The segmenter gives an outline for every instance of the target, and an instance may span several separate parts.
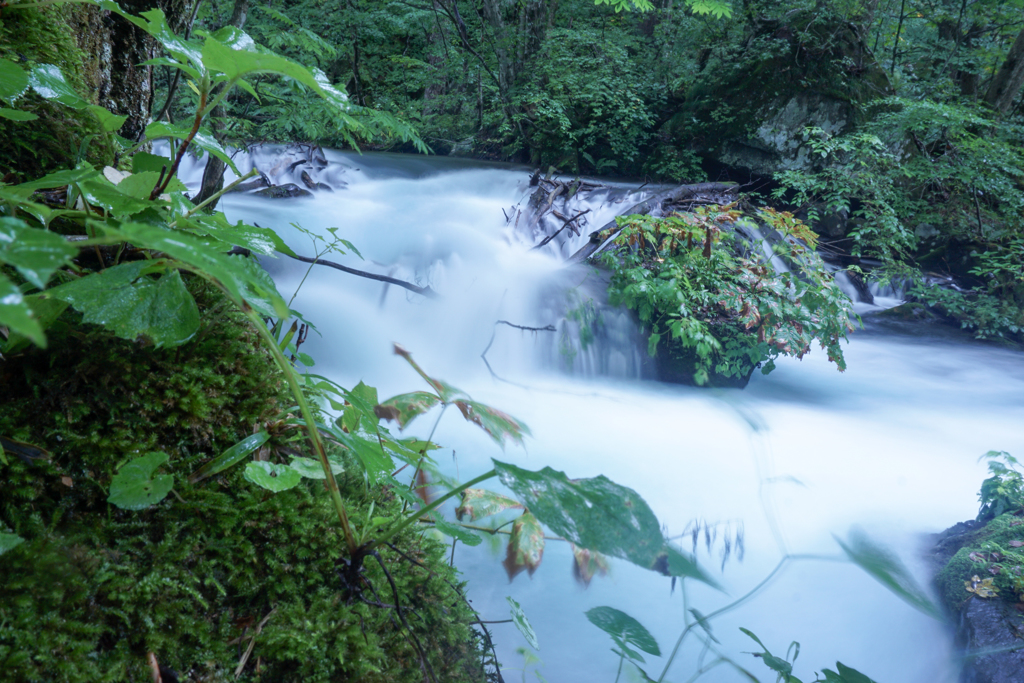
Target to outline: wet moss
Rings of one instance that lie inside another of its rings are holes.
[[[967,589],[967,583],[975,576],[984,579],[991,578],[1000,598],[1012,603],[1024,602],[1024,555],[1020,546],[1014,547],[1011,542],[1024,542],[1024,518],[1008,513],[994,519],[973,535],[970,541],[958,550],[936,577],[936,585],[945,606],[953,614],[957,613],[962,603],[974,596]]]
[[[270,430],[270,457],[277,460],[305,447],[301,435],[280,423],[291,403],[270,357],[257,347],[255,332],[212,289],[192,283],[204,320],[198,339],[177,349],[158,350],[108,336],[70,317],[50,330],[50,350],[29,352],[0,362],[0,434],[48,449],[51,459],[27,464],[9,452],[0,467],[5,492],[0,499],[0,530],[11,530],[27,540],[0,559],[0,670],[7,681],[148,681],[147,652],[178,673],[180,681],[229,681],[255,636],[241,681],[423,681],[417,652],[393,611],[349,600],[338,569],[344,553],[335,515],[321,483],[308,480],[296,488],[274,495],[243,480],[241,465],[192,486],[186,478],[201,465],[257,428]],[[411,626],[441,681],[471,681],[485,678],[472,621],[476,618],[463,600],[455,571],[446,565],[443,545],[410,532],[395,541],[406,557],[385,547],[380,554],[395,580]],[[111,478],[121,463],[147,450],[162,450],[171,457],[164,470],[174,476],[174,492],[160,503],[135,513],[105,503]],[[340,480],[352,515],[360,519],[373,502],[376,515],[398,514],[399,504],[387,490],[367,490],[354,464]],[[364,574],[380,595],[369,599],[390,604],[394,599],[380,566],[371,561]]]

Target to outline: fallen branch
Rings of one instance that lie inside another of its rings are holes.
[[[561,233],[565,228],[569,226],[582,216],[590,212],[590,208],[580,212],[570,218],[565,218],[562,226],[552,234],[547,237],[530,250],[536,250],[542,248]],[[577,233],[574,228],[574,233]]]
[[[423,287],[401,280],[387,276],[367,272],[352,268],[330,261],[318,258],[305,257],[293,254],[286,254],[292,258],[307,263],[318,265],[324,265],[347,273],[374,280],[396,285],[418,294],[432,298],[437,298],[438,294],[429,286]]]
[[[518,325],[504,320],[499,320],[495,322],[491,337],[485,349],[481,354],[481,358],[484,362],[492,377],[500,381],[519,386],[523,386],[502,378],[495,373],[486,357],[486,355],[492,346],[495,339],[497,326],[501,324],[524,331],[539,332],[543,331],[554,332],[558,331],[553,325],[549,325],[542,327],[534,327]]]
[[[711,182],[689,185],[682,185],[672,190],[654,195],[646,200],[630,207],[619,215],[647,215],[658,209],[664,204],[677,203],[703,193],[733,193],[739,188],[738,183],[727,183]],[[614,218],[602,227],[590,233],[590,238],[587,244],[580,249],[568,259],[568,263],[580,263],[595,254],[607,241],[615,236],[620,230]]]

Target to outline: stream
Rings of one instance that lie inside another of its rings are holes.
[[[308,266],[284,257],[263,260],[287,300],[298,289],[293,306],[317,327],[302,349],[316,360],[314,371],[349,387],[360,381],[378,387],[381,398],[428,387],[391,348],[401,343],[427,372],[520,419],[533,431],[524,449],[509,445],[504,452],[454,410],[441,419],[434,438],[445,449],[434,453],[445,470],[465,481],[489,469],[491,457],[532,469],[550,466],[573,477],[605,476],[643,495],[671,537],[686,533],[681,547],[693,551],[692,525],[702,524],[695,556],[725,589],[688,585],[685,606],[707,614],[745,594],[767,577],[785,554],[813,554],[824,558],[792,561],[746,603],[711,622],[722,651],[765,682],[775,675],[749,653],[760,649],[738,629],[749,628],[779,657],[795,639],[802,645],[793,674],[806,681],[838,660],[882,683],[955,683],[959,674],[950,628],[918,612],[843,557],[837,541],[857,528],[894,551],[926,587],[928,574],[920,557],[929,535],[977,514],[977,490],[988,472],[978,456],[992,449],[1024,455],[1024,357],[935,324],[891,322],[877,313],[897,301],[876,297],[879,306],[857,305],[865,323],[844,346],[849,369],[840,374],[817,347],[802,360],[783,358],[768,377],[756,372],[745,390],[708,390],[654,382],[644,343],[629,315],[602,304],[603,278],[589,266],[565,267],[562,261],[594,229],[646,195],[614,181],[580,200],[590,211],[580,236],[531,251],[542,236],[516,230],[514,206],[525,207],[530,168],[443,158],[327,151],[319,179],[337,188],[294,199],[267,199],[248,194],[227,194],[220,207],[229,216],[276,229],[298,253],[314,256],[313,242],[291,223],[329,239],[332,226],[362,253],[325,256],[352,267],[432,286],[441,295],[436,300],[318,266],[301,285]],[[584,611],[605,604],[634,616],[657,638],[663,657],[646,656],[646,672],[657,680],[684,624],[683,592],[667,578],[616,559],[586,590],[574,579],[569,544],[549,540],[537,573],[507,579],[500,539],[456,548],[454,557],[482,620],[509,619],[508,595],[519,602],[537,633],[540,662],[522,674],[524,638],[511,624],[490,625],[506,681],[537,680],[535,669],[550,683],[615,680],[619,662],[609,638],[585,619]],[[665,679],[688,681],[699,665],[700,647],[690,636]],[[565,320],[566,311],[594,300],[594,343],[581,349],[578,323]],[[701,680],[748,681],[728,666],[719,666]],[[427,437],[437,412],[413,422],[407,433]],[[195,188],[201,171],[193,164],[181,176]],[[275,150],[259,150],[256,163],[269,168]],[[537,328],[553,325],[556,331],[524,331],[498,321]],[[627,665],[622,680],[638,680]]]

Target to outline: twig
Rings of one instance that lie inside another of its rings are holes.
[[[432,298],[437,298],[438,294],[429,286],[423,287],[401,280],[387,276],[375,274],[347,267],[337,263],[323,259],[307,257],[294,254],[285,254],[292,258],[306,263],[310,263],[316,265],[324,265],[347,273],[374,280],[396,285],[418,294]]]
[[[432,682],[437,683],[437,678],[428,659],[425,654],[419,641],[405,617],[404,613],[399,602],[399,594],[397,588],[391,575],[376,549],[368,553],[375,558],[382,569],[388,582],[392,589],[395,602],[395,610],[409,635],[412,642],[418,653],[421,663]]]
[[[484,362],[492,377],[500,381],[519,386],[523,386],[500,377],[494,372],[487,359],[486,355],[491,347],[495,338],[497,326],[503,324],[520,330],[537,332],[542,331],[550,331],[554,332],[558,330],[551,324],[541,328],[523,326],[517,325],[503,320],[499,320],[495,322],[491,337],[485,349],[481,354],[481,358]]]
[[[251,638],[249,644],[238,665],[235,671],[235,678],[239,678],[254,648],[256,637],[261,633],[262,629],[266,624],[272,615],[276,612],[276,608],[271,610],[257,626],[255,632]]]
[[[578,213],[574,216],[565,220],[563,224],[556,232],[545,238],[542,242],[531,248],[531,250],[536,250],[542,248],[552,240],[567,227],[582,216],[590,212],[590,208]]]

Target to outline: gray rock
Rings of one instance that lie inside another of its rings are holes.
[[[308,190],[301,188],[294,184],[289,183],[285,185],[269,187],[258,191],[255,194],[259,196],[274,198],[285,198],[305,196],[312,196],[312,193]]]
[[[1004,601],[996,599],[984,599],[975,597],[970,599],[961,609],[957,638],[965,647],[967,658],[961,679],[962,683],[1021,683],[1024,678],[1024,616]]]

